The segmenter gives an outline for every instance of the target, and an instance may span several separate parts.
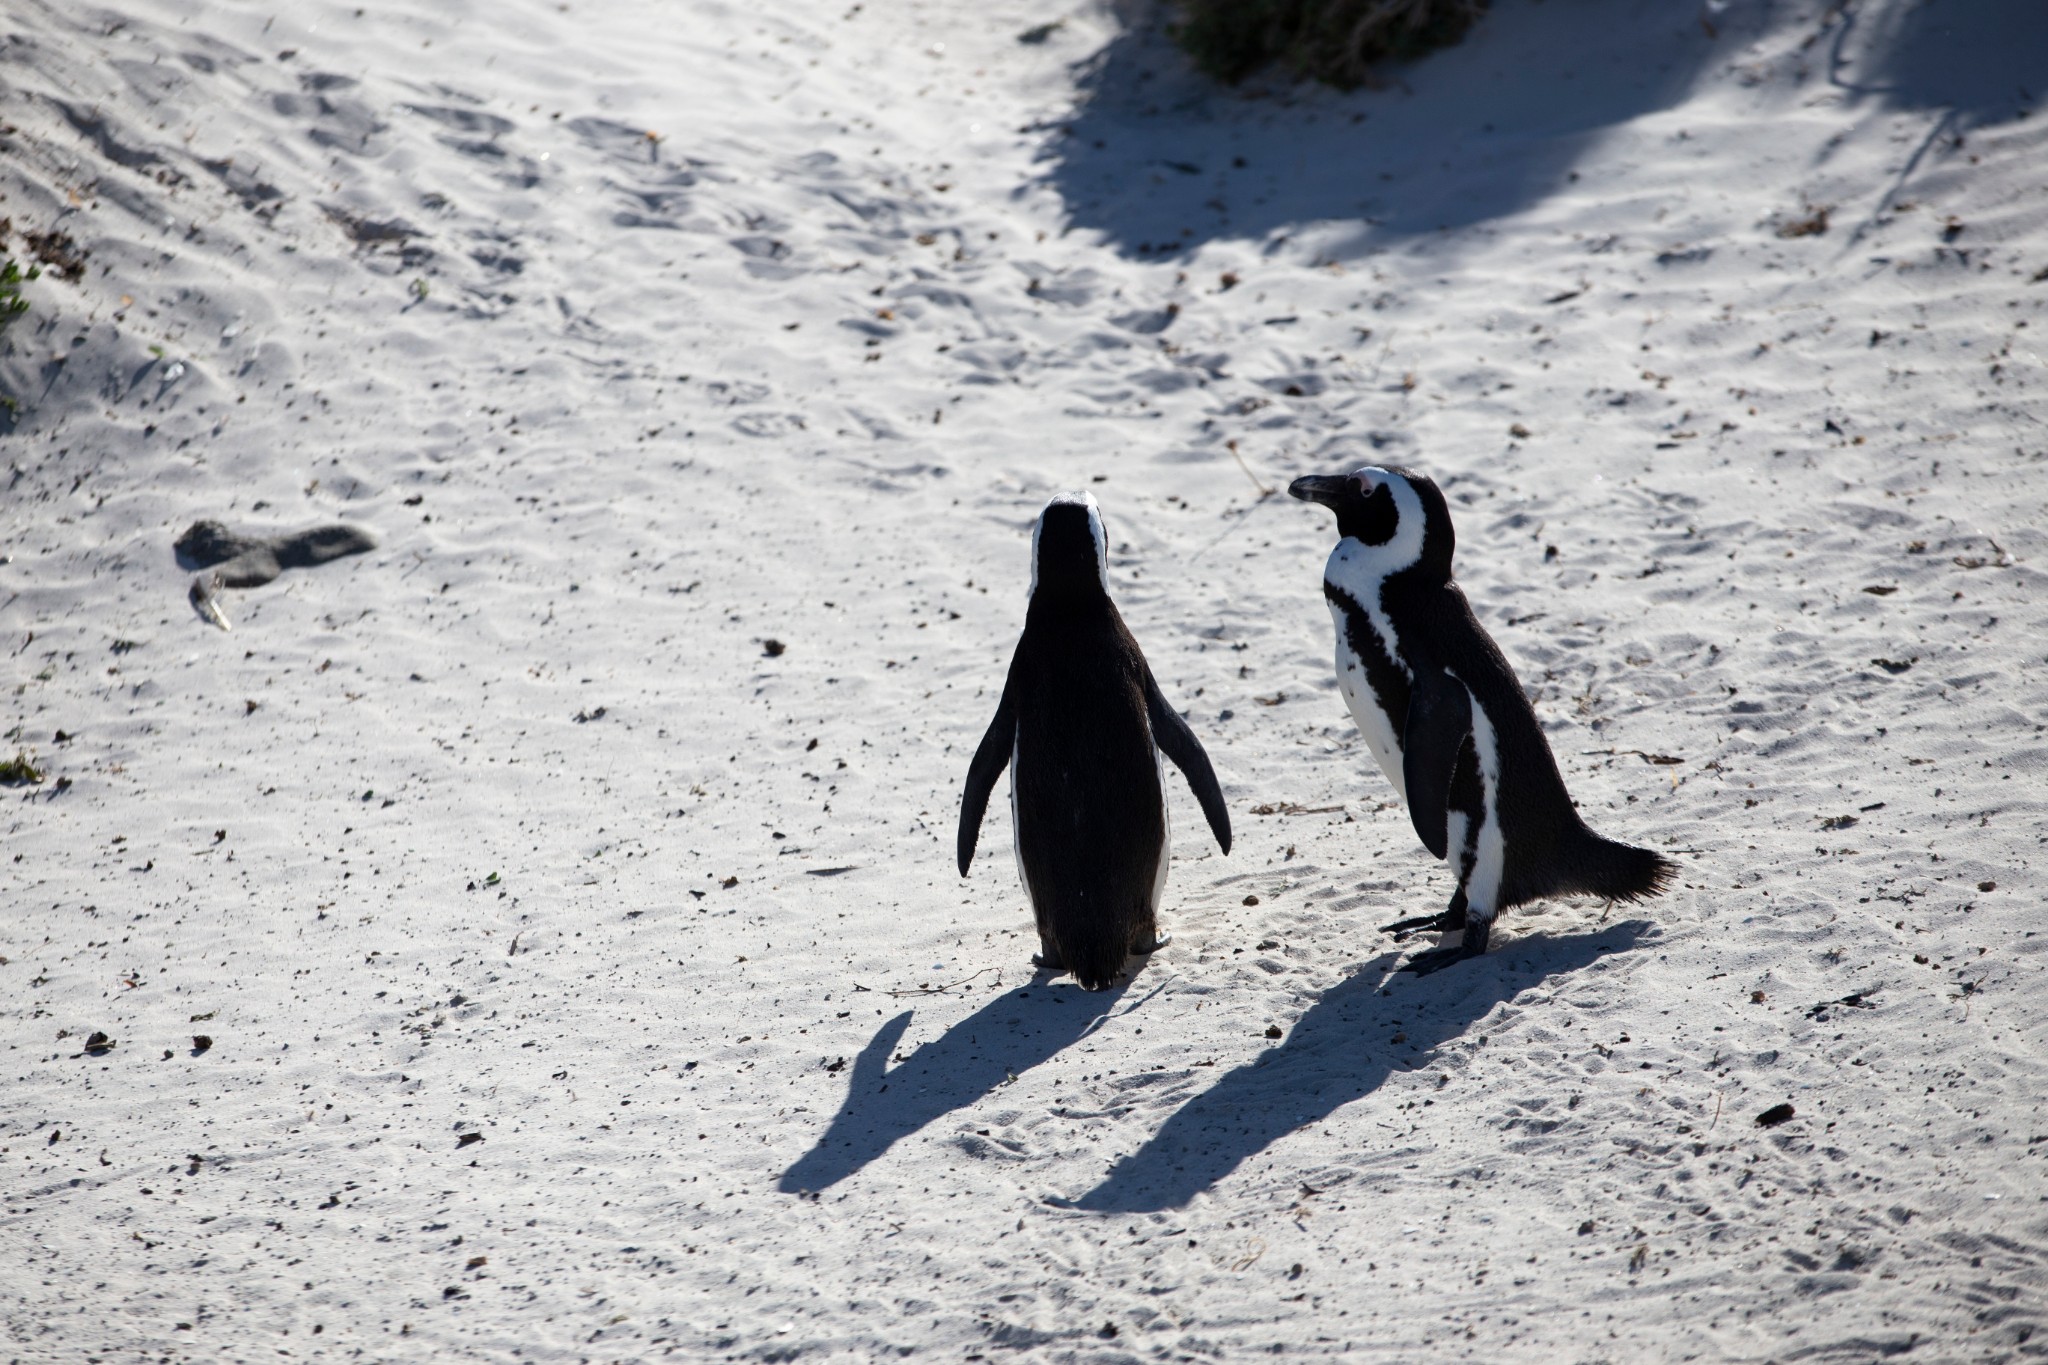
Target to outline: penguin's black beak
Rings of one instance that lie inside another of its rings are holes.
[[[1308,475],[1293,480],[1289,487],[1289,494],[1294,498],[1319,504],[1335,510],[1346,497],[1350,482],[1346,475]]]

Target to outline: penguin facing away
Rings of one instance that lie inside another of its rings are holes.
[[[1581,894],[1629,902],[1661,894],[1678,868],[1654,852],[1601,838],[1578,818],[1533,709],[1504,656],[1479,623],[1450,573],[1455,537],[1445,498],[1430,478],[1402,468],[1363,467],[1348,475],[1304,476],[1290,484],[1291,496],[1325,506],[1336,513],[1339,539],[1325,566],[1324,593],[1336,627],[1336,678],[1368,749],[1407,807],[1416,833],[1433,856],[1451,863],[1458,885],[1446,911],[1385,926],[1399,938],[1420,930],[1464,931],[1460,944],[1414,957],[1406,968],[1421,975],[1484,952],[1499,911],[1543,896]]]
[[[1135,640],[1108,595],[1105,534],[1094,498],[1085,493],[1056,496],[1043,509],[1034,528],[1032,585],[1022,633],[994,716],[972,760],[963,791],[957,849],[959,872],[967,876],[991,789],[1006,765],[1010,770],[1016,860],[1040,938],[1037,966],[1069,971],[1085,990],[1105,990],[1117,980],[1130,953],[1148,954],[1163,945],[1156,916],[1166,880],[1170,846],[1161,754],[1187,777],[1222,851],[1231,848],[1229,817],[1214,773],[1199,740],[1163,697]]]

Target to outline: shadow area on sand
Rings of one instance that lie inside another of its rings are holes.
[[[1338,259],[1400,240],[1513,215],[1564,188],[1580,157],[1613,127],[1681,102],[1705,71],[1766,25],[1768,4],[1731,9],[1713,37],[1702,31],[1693,8],[1647,5],[1641,0],[1500,1],[1455,45],[1386,69],[1384,86],[1347,93],[1294,81],[1271,69],[1228,89],[1199,74],[1165,32],[1171,11],[1141,4],[1130,8],[1121,32],[1079,68],[1082,99],[1072,117],[1056,122],[1041,155],[1044,181],[1062,197],[1071,227],[1100,233],[1106,245],[1127,255],[1179,256],[1217,238],[1277,244],[1311,225],[1322,225],[1318,249]]]
[[[1272,252],[1307,231],[1321,254],[1336,261],[1434,233],[1506,218],[1572,189],[1576,164],[1614,129],[1684,102],[1704,77],[1757,60],[1753,44],[1776,35],[1783,73],[1896,109],[1942,111],[1929,140],[2022,117],[2048,96],[2048,5],[2032,0],[1873,0],[1812,13],[1786,0],[1735,0],[1703,6],[1641,0],[1497,0],[1461,41],[1412,62],[1385,66],[1382,85],[1346,93],[1293,80],[1275,68],[1228,89],[1198,73],[1166,33],[1170,8],[1129,0],[1117,35],[1076,68],[1081,98],[1072,116],[1042,124],[1041,176],[1062,199],[1070,228],[1098,232],[1106,246],[1128,256],[1177,258],[1213,240],[1246,240]]]
[[[892,1054],[915,1014],[908,1009],[885,1022],[850,1064],[845,1103],[811,1150],[785,1170],[776,1187],[785,1194],[822,1191],[860,1170],[901,1140],[954,1110],[960,1109],[1089,1034],[1129,991],[1128,982],[1101,994],[1043,984],[1044,979],[1005,993],[889,1067]]]
[[[2048,6],[1999,0],[1884,0],[1842,9],[1829,49],[1829,83],[1853,95],[1878,97],[1893,108],[1948,111],[1944,124],[1958,130],[2022,118],[2048,94]]]
[[[1394,1073],[1426,1066],[1429,1051],[1463,1034],[1497,1004],[1548,979],[1581,970],[1604,956],[1629,950],[1656,929],[1648,920],[1622,922],[1595,934],[1521,939],[1498,953],[1422,979],[1396,978],[1382,994],[1379,982],[1393,955],[1369,964],[1331,990],[1302,1016],[1281,1044],[1227,1073],[1172,1114],[1147,1144],[1116,1163],[1102,1181],[1067,1207],[1106,1213],[1150,1212],[1179,1207],[1291,1132],[1326,1118],[1335,1110],[1376,1090]],[[1398,1021],[1421,1062],[1394,1056],[1385,1042]]]

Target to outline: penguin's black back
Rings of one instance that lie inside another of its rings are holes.
[[[1381,597],[1389,618],[1406,637],[1403,647],[1422,651],[1464,683],[1493,726],[1499,773],[1497,809],[1506,850],[1498,909],[1551,895],[1585,894],[1627,901],[1658,894],[1675,870],[1668,861],[1651,852],[1602,838],[1586,826],[1573,804],[1533,708],[1508,661],[1474,615],[1461,589],[1440,570],[1427,561],[1386,578]],[[1468,747],[1453,785],[1466,787],[1477,778],[1463,771],[1474,762]]]
[[[1049,572],[1042,547],[1041,569],[1006,690],[1015,713],[1016,734],[1012,773],[1018,857],[1040,927],[1081,986],[1100,990],[1115,981],[1131,948],[1154,928],[1154,892],[1166,841],[1166,818],[1148,707],[1151,680],[1142,653],[1099,581],[1065,581]]]

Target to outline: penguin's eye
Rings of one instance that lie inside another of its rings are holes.
[[[1361,506],[1352,514],[1348,527],[1341,521],[1347,535],[1353,535],[1367,545],[1379,545],[1387,543],[1397,531],[1400,518],[1388,482],[1376,479],[1359,481],[1360,486],[1372,490],[1361,498]]]

